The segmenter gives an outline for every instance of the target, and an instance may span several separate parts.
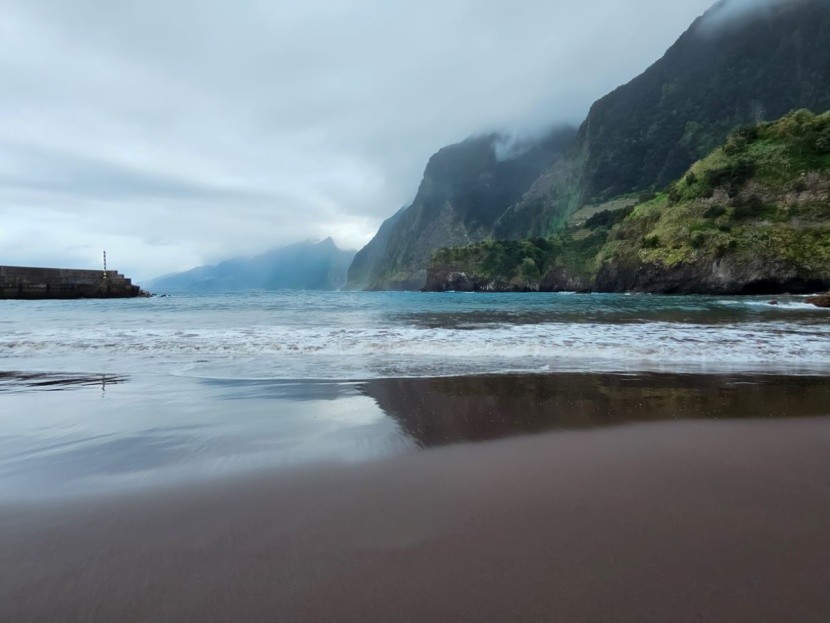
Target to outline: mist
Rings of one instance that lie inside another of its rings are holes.
[[[700,24],[708,34],[713,34],[723,28],[739,23],[741,20],[758,16],[768,12],[777,7],[795,4],[804,0],[721,0],[707,14]]]

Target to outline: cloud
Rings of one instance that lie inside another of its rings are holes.
[[[0,7],[0,79],[4,87],[0,115],[0,263],[94,265],[105,247],[119,268],[140,279],[312,237],[332,236],[344,248],[365,244],[382,220],[413,197],[428,157],[440,147],[470,135],[499,131],[522,137],[559,122],[579,123],[593,100],[640,72],[660,55],[708,4],[709,0],[667,4],[662,0],[586,0],[582,2],[437,0],[392,3],[381,0],[339,0],[300,3],[283,0],[121,0],[6,0]]]
[[[790,5],[809,0],[720,0],[704,17],[701,21],[701,26],[705,34],[714,34],[723,28],[736,23],[740,20],[764,13],[778,6]]]

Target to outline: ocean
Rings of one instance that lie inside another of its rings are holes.
[[[775,306],[768,297],[675,297],[638,295],[297,292],[252,292],[115,300],[0,301],[0,499],[33,499],[82,496],[223,477],[253,470],[366,461],[435,446],[557,429],[604,425],[635,419],[824,415],[830,359],[830,312],[806,304],[800,297],[780,297]]]

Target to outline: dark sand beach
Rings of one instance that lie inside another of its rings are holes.
[[[525,377],[375,381],[363,388],[423,446],[440,446],[375,461],[266,470],[195,484],[68,500],[6,505],[0,512],[0,619],[14,621],[430,621],[826,621],[830,616],[830,419],[826,415],[828,380],[815,378],[657,376],[552,375]],[[545,427],[539,418],[559,408],[562,417]],[[484,443],[454,443],[485,438]]]

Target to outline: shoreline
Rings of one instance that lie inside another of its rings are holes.
[[[190,486],[266,470],[295,472],[328,463],[350,466],[432,448],[516,438],[548,433],[586,432],[663,422],[786,420],[830,415],[830,377],[821,375],[634,373],[570,373],[553,373],[374,379],[357,382],[299,381],[185,378],[176,376],[0,373],[0,396],[9,412],[5,425],[17,435],[7,440],[0,466],[0,500],[5,505],[48,499],[65,501]]]
[[[542,434],[435,448],[363,464],[318,466],[286,472],[263,471],[207,483],[65,503],[45,503],[0,509],[0,614],[10,620],[200,620],[455,620],[736,621],[825,620],[830,612],[827,517],[830,513],[830,416],[807,419],[671,421]]]

